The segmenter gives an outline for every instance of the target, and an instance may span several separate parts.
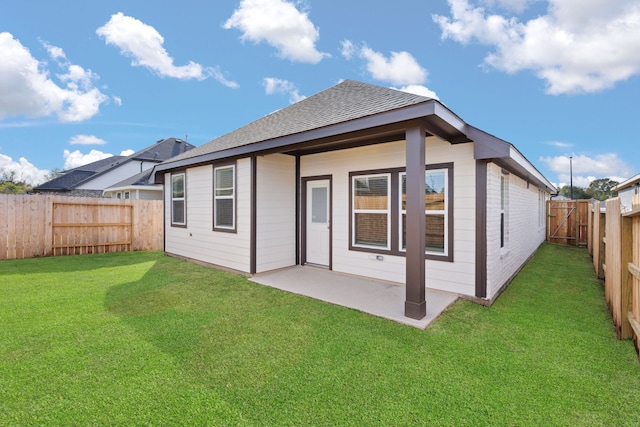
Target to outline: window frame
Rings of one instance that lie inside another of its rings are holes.
[[[212,211],[213,215],[212,219],[213,231],[232,233],[237,233],[237,171],[236,162],[213,164],[213,175],[212,180],[213,184],[212,193],[213,210]],[[232,168],[233,185],[231,186],[232,191],[232,195],[220,196],[216,195],[216,171],[222,169],[227,169]],[[216,205],[218,200],[232,200],[232,225],[230,226],[217,224],[217,218]]]
[[[499,237],[501,254],[508,252],[508,243],[509,239],[508,232],[508,225],[509,189],[510,174],[502,169],[500,176],[500,216]]]
[[[392,197],[392,176],[391,172],[381,172],[377,173],[350,174],[350,225],[350,248],[364,249],[368,250],[383,251],[387,252],[392,249]],[[355,209],[355,194],[354,183],[357,178],[373,178],[376,177],[387,177],[387,207],[385,210],[379,209]],[[356,215],[359,214],[376,214],[380,215],[387,214],[387,242],[386,247],[370,245],[356,243],[356,233],[354,228],[356,225]]]
[[[450,189],[448,168],[437,168],[429,167],[425,169],[425,181],[426,179],[426,175],[430,173],[442,172],[444,176],[445,189],[444,196],[444,210],[431,210],[425,209],[425,220],[427,215],[440,216],[444,216],[444,245],[443,252],[428,251],[425,247],[425,254],[434,257],[443,257],[449,253],[448,249],[450,237],[448,232],[449,228],[448,224],[450,219],[448,214],[449,207]],[[406,215],[406,209],[402,209],[402,177],[407,175],[405,171],[399,173],[398,185],[399,187],[398,193],[399,193],[398,201],[399,217],[398,225],[399,231],[398,240],[399,238],[398,245],[399,251],[406,253],[406,248],[403,248],[402,241],[403,234],[402,231],[403,222],[402,220],[404,215]]]
[[[187,176],[186,171],[180,171],[171,173],[170,178],[171,183],[170,190],[171,212],[171,227],[187,228]],[[173,190],[174,183],[174,179],[181,176],[182,176],[183,182],[183,197],[174,197]],[[183,201],[183,214],[184,222],[175,222],[175,201]]]
[[[406,167],[371,170],[349,172],[349,250],[352,251],[406,257],[406,250],[400,250],[401,228],[401,215],[400,174],[406,173]],[[390,242],[389,249],[369,246],[354,245],[355,237],[354,224],[354,190],[353,186],[354,176],[368,176],[390,174],[391,191],[390,196],[391,209],[390,216]],[[425,172],[441,169],[446,170],[446,178],[448,186],[445,198],[445,221],[446,225],[445,232],[446,249],[444,254],[425,251],[425,259],[446,262],[454,262],[454,242],[454,162],[425,165]]]

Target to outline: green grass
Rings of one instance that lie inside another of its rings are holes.
[[[640,421],[640,367],[631,341],[616,341],[600,285],[593,275],[588,254],[584,250],[545,244],[493,306],[489,308],[458,300],[425,332],[351,310],[253,284],[243,277],[206,268],[153,253],[122,253],[0,262],[0,425],[366,425],[405,426],[426,425],[474,426],[483,425],[638,425]]]

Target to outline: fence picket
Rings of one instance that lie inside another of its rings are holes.
[[[43,256],[141,250],[161,250],[163,246],[163,219],[162,200],[123,200],[42,195],[8,195],[0,194],[0,259],[17,259]]]

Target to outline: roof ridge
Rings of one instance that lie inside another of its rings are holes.
[[[300,101],[270,113],[239,128],[229,132],[189,151],[172,158],[172,162],[251,144],[284,136],[296,134],[337,124],[430,101],[430,98],[368,83],[347,79]]]

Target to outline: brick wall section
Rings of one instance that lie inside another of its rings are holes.
[[[506,282],[508,282],[545,239],[545,233],[544,222],[540,222],[540,210],[546,208],[541,201],[539,189],[532,184],[528,185],[526,181],[512,174],[505,175],[506,183],[505,242],[504,248],[500,248],[500,219],[501,197],[501,184],[502,168],[490,162],[487,173],[487,298],[492,298]],[[549,197],[544,194],[544,201]]]

